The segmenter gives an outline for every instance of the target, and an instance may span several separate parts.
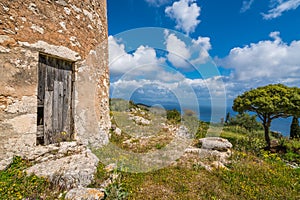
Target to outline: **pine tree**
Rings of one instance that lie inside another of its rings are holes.
[[[225,119],[225,124],[228,124],[230,119],[230,113],[228,111]]]
[[[290,127],[290,138],[292,139],[296,138],[300,138],[300,131],[299,122],[298,118],[294,116]]]

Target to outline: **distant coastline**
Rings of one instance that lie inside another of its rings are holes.
[[[290,130],[291,118],[280,118],[272,121],[271,127],[271,131],[279,132],[280,133],[284,136],[289,136]],[[199,110],[200,112],[198,117],[201,121],[210,122],[211,120],[211,107],[207,105],[205,106],[199,106]],[[219,120],[214,122],[220,122],[222,117],[223,118],[225,119],[227,111],[228,112],[229,112],[231,116],[235,116],[237,113],[233,111],[231,106],[227,106],[226,109],[225,116],[223,115],[224,111],[225,110],[222,110],[218,113],[217,111],[217,116],[214,117],[214,119],[218,119]],[[166,109],[171,110],[171,109],[175,109],[179,111],[182,109],[186,109],[179,106],[181,105],[169,103],[158,103],[161,105]],[[151,105],[151,103],[147,103],[143,102],[143,103],[138,102],[138,104],[147,105]],[[260,121],[259,117],[257,120]]]

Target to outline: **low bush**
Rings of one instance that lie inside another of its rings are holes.
[[[175,109],[171,110],[167,110],[167,120],[171,123],[177,124],[178,123],[181,121],[181,116],[180,112]]]

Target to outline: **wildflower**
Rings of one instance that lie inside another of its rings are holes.
[[[240,154],[244,157],[246,157],[248,155],[244,152],[243,152]]]
[[[63,132],[62,130],[61,135],[66,135],[67,134],[64,130]]]

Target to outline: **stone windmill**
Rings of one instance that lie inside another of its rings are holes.
[[[86,0],[82,1],[68,0],[31,0],[17,1],[1,0],[0,5],[0,160],[8,153],[21,151],[28,146],[45,145],[66,140],[75,140],[84,144],[91,144],[99,146],[108,143],[108,131],[110,126],[108,93],[109,87],[107,33],[106,0]]]

